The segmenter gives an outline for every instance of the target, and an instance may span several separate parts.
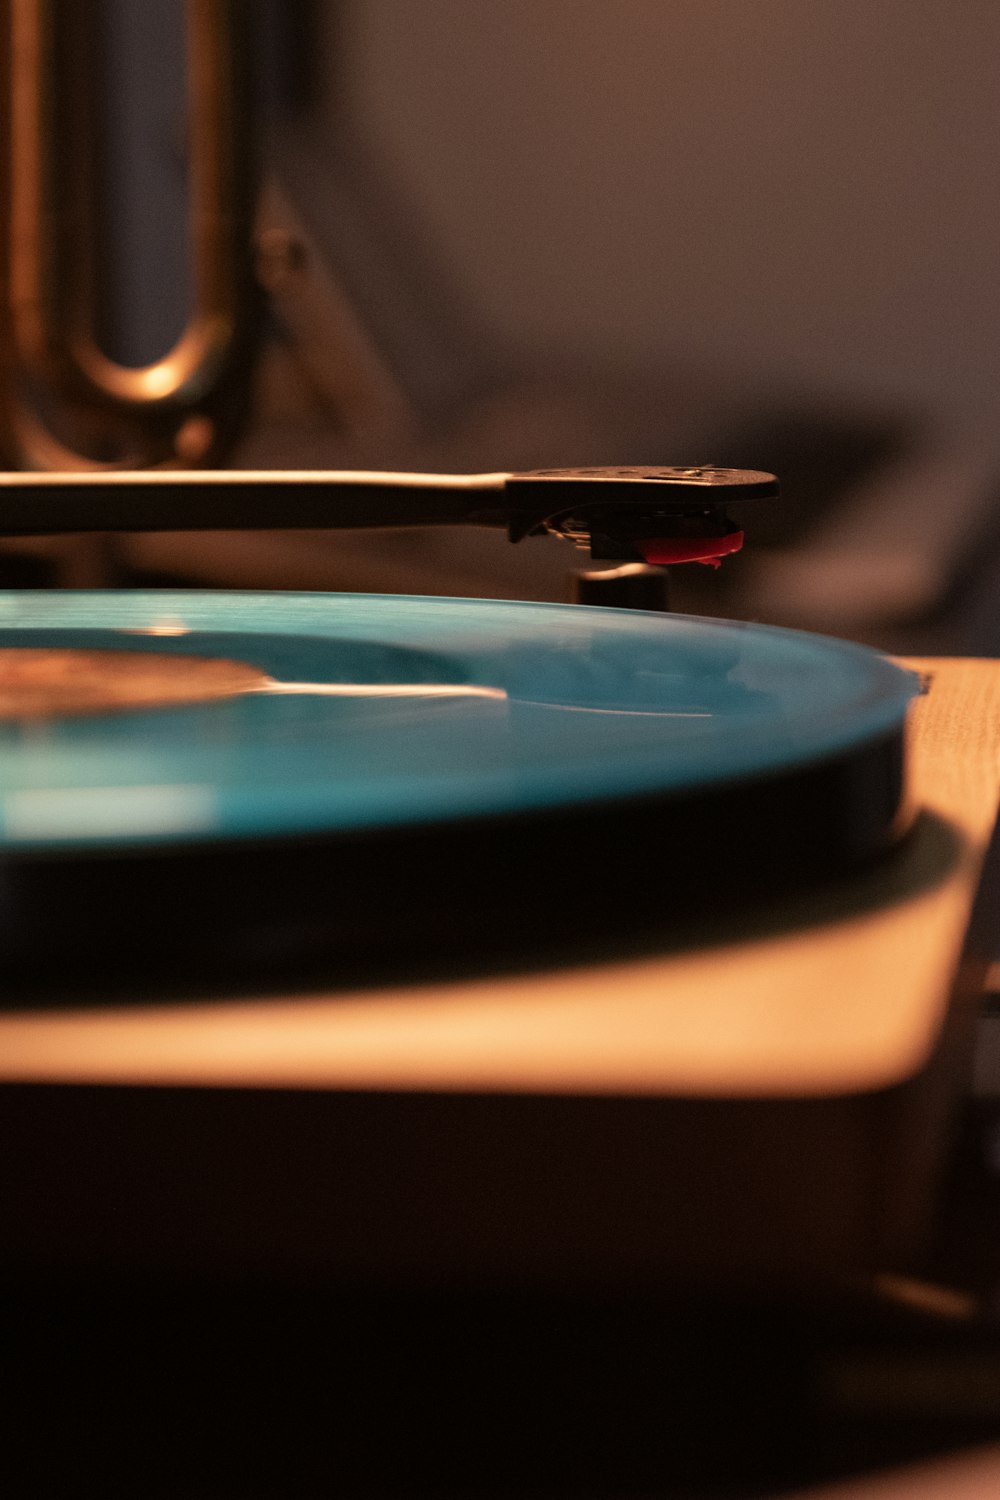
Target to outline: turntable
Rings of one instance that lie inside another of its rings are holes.
[[[920,1437],[822,1403],[868,1373],[913,1348],[907,1305],[967,1328],[975,1288],[932,1288],[906,1277],[939,1274],[934,1207],[1000,897],[1000,855],[989,848],[1000,780],[1000,671],[987,661],[888,661],[840,640],[666,614],[459,599],[153,590],[0,594],[0,1193],[5,1342],[14,1372],[3,1463],[16,1493],[188,1494],[617,1493],[753,1494],[983,1436],[959,1415]],[[338,287],[284,183],[268,182],[254,231],[240,6],[189,4],[194,317],[179,345],[152,365],[100,336],[110,155],[93,131],[102,114],[94,38],[129,7],[14,5],[9,29],[9,462],[28,468],[96,471],[0,475],[0,537],[210,531],[477,525],[530,549],[534,534],[560,537],[617,568],[585,581],[603,605],[656,596],[664,568],[728,559],[775,486],[769,475],[707,468],[455,474],[177,472],[172,464],[300,462],[300,446],[231,449],[246,402],[259,303],[246,249],[256,243],[270,319],[306,346],[303,369],[326,403],[314,464],[353,465],[374,453],[414,467],[496,462],[486,447],[430,452],[384,441],[410,418],[410,399]],[[607,441],[581,420],[592,453],[713,447],[712,441]],[[353,448],[339,424],[383,424]],[[271,9],[302,31],[308,6]]]
[[[0,600],[3,1017],[5,1263],[256,1272],[281,1270],[394,1281],[655,1281],[663,1275],[848,1277],[911,1263],[919,1253],[969,1030],[972,969],[986,951],[972,914],[998,793],[997,669],[983,662],[896,665],[851,644],[774,629],[602,608],[352,596],[19,593]],[[603,558],[712,561],[739,544],[726,506],[774,492],[771,477],[711,468],[475,476],[170,474],[12,475],[0,482],[0,525],[8,532],[244,525],[471,524],[565,534]]]

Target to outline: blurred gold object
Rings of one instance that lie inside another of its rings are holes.
[[[251,261],[254,191],[246,62],[239,43],[237,0],[185,0],[189,228],[193,293],[187,323],[173,347],[145,367],[131,367],[110,357],[100,343],[99,37],[100,0],[3,0],[4,187],[9,213],[3,260],[5,375],[2,419],[9,466],[43,469],[188,465],[219,461],[231,441],[241,416],[254,318],[254,284]]]

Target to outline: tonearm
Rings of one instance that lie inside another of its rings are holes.
[[[37,536],[90,532],[388,528],[463,525],[503,529],[513,543],[538,533],[560,536],[589,551],[594,559],[669,564],[692,561],[713,564],[742,546],[743,530],[726,514],[729,503],[771,497],[779,491],[776,478],[766,473],[711,466],[559,469],[462,475],[360,471],[121,470],[60,473],[17,472],[0,475],[0,536]]]

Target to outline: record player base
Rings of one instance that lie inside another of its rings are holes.
[[[0,1117],[2,1132],[0,1262],[9,1270],[313,1277],[370,1285],[658,1285],[664,1278],[837,1280],[918,1263],[953,1104],[963,1086],[980,970],[997,935],[986,914],[996,852],[986,860],[1000,783],[1000,664],[947,660],[917,663],[931,685],[914,709],[910,761],[919,816],[911,835],[878,869],[674,930],[666,917],[659,951],[617,952],[487,974],[446,973],[414,983],[267,994],[19,1007],[14,995],[0,1018]]]

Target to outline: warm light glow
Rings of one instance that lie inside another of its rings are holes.
[[[265,684],[251,691],[279,694],[317,695],[356,698],[482,698],[507,702],[508,695],[504,689],[460,684],[326,683],[303,683],[268,680]]]
[[[184,625],[174,617],[164,617],[162,620],[148,626],[127,628],[125,633],[158,637],[177,637],[186,635],[190,633],[189,627]]]

